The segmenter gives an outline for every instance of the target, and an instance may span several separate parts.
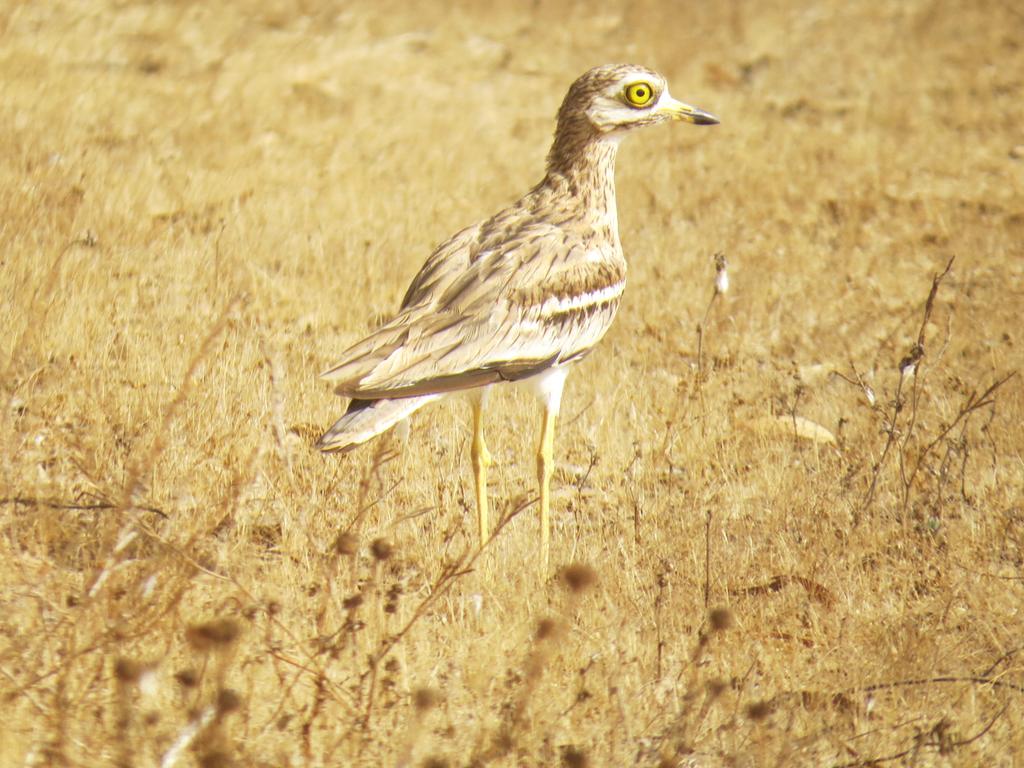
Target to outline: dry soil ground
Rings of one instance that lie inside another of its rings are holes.
[[[927,0],[682,3],[331,3],[7,2],[0,11],[0,677],[2,765],[451,765],[1013,765],[1024,764],[1024,392],[1018,370],[1024,359],[1024,16],[1019,3]],[[457,400],[420,414],[405,441],[390,436],[345,457],[321,457],[310,443],[344,406],[316,376],[344,347],[392,310],[434,243],[516,198],[540,177],[555,112],[569,82],[592,64],[635,60],[665,72],[676,95],[719,115],[719,128],[661,127],[630,137],[619,157],[619,221],[632,275],[616,327],[570,379],[559,436],[552,573],[538,574],[534,475],[537,405],[516,391],[494,397],[487,430],[498,460],[490,491],[504,525],[483,552],[476,549],[465,406]],[[727,255],[732,288],[710,306],[716,252]],[[913,375],[899,366],[920,339],[924,351]]]

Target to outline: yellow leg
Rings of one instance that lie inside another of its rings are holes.
[[[485,545],[489,536],[489,520],[487,479],[488,469],[493,463],[492,457],[488,450],[484,439],[483,426],[483,413],[484,397],[474,398],[474,436],[472,446],[472,459],[475,477],[475,486],[478,517],[479,539],[481,548]]]
[[[538,479],[540,487],[540,522],[541,544],[541,567],[546,573],[549,557],[550,525],[550,481],[553,470],[553,449],[555,426],[558,411],[547,406],[544,411],[540,444],[537,459]]]

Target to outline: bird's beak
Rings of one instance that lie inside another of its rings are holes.
[[[666,95],[659,106],[658,111],[674,120],[678,120],[700,125],[711,125],[718,124],[719,120],[714,116],[702,110],[679,101]]]

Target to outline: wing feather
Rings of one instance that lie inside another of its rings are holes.
[[[487,243],[478,227],[462,231],[435,252],[414,279],[397,317],[348,349],[339,363],[322,375],[337,382],[337,393],[367,399],[410,397],[469,388],[498,381],[525,378],[550,366],[582,356],[603,336],[615,314],[624,285],[625,263],[617,247],[601,246],[551,223],[533,221],[517,230],[514,237],[503,236]]]

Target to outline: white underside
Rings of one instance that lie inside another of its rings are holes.
[[[569,366],[553,366],[536,375],[520,382],[544,404],[546,409],[557,415],[560,409],[560,405],[566,379],[569,372]]]
[[[569,372],[569,366],[553,366],[534,376],[511,383],[528,391],[534,396],[548,409],[558,415],[565,383]],[[473,401],[478,401],[482,406],[486,406],[492,388],[496,386],[505,386],[509,384],[504,382],[499,384],[492,384],[467,390],[462,393],[450,393],[461,394]],[[430,399],[447,397],[447,395],[431,395]]]
[[[565,383],[569,372],[569,365],[550,367],[539,374],[514,383],[524,388],[540,400],[546,410],[558,416]],[[493,384],[468,390],[463,393],[453,393],[429,395],[408,399],[410,404],[417,401],[410,411],[409,415],[396,424],[397,428],[408,430],[408,421],[413,411],[432,401],[443,399],[453,394],[462,394],[474,401],[479,401],[482,406],[486,406],[491,388],[498,385]],[[361,442],[375,435],[368,435],[352,442]]]

